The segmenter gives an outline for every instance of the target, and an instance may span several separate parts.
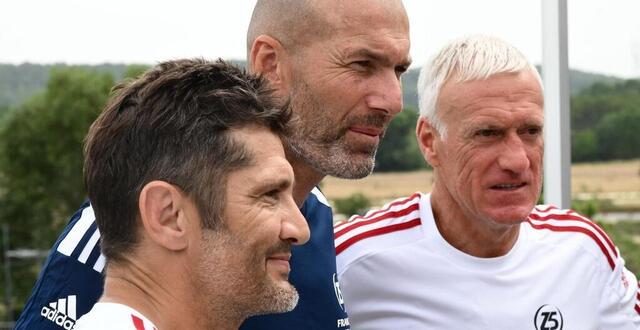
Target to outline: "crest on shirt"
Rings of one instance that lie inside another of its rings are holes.
[[[546,304],[539,307],[535,314],[534,319],[535,330],[563,330],[563,317],[561,311],[556,307],[552,305]]]
[[[335,295],[338,302],[343,311],[344,311],[344,301],[340,288],[339,282],[337,278],[337,274],[335,272],[333,275],[333,283]]]

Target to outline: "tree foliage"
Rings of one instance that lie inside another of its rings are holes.
[[[404,110],[393,119],[388,127],[379,147],[376,158],[376,163],[375,172],[381,172],[418,170],[426,167],[426,163],[419,149],[415,135],[415,130],[418,114],[415,110],[409,108]]]
[[[0,127],[0,186],[4,190],[0,198],[0,218],[2,222],[20,223],[13,232],[15,239],[12,243],[35,242],[42,248],[48,247],[56,236],[64,221],[82,201],[85,195],[82,182],[82,143],[87,130],[106,102],[110,90],[114,82],[110,74],[99,74],[79,69],[53,70],[45,92],[35,96],[9,113]],[[23,226],[29,222],[33,226]]]
[[[361,193],[355,193],[348,197],[334,200],[335,212],[343,215],[350,216],[356,214],[362,214],[368,210],[371,206],[371,202],[369,198],[365,195]]]
[[[12,249],[25,248],[46,250],[50,248],[71,214],[86,199],[82,181],[82,143],[89,126],[104,106],[114,81],[110,74],[93,72],[75,68],[53,70],[45,91],[34,96],[21,105],[8,111],[0,123],[0,223],[9,223],[11,230],[10,245]],[[38,266],[13,268],[15,300],[20,303],[24,302],[31,289],[38,271]]]
[[[628,159],[640,157],[640,137],[637,133],[640,129],[640,80],[629,80],[613,84],[597,83],[579,93],[571,99],[572,153],[572,158],[574,162],[589,161],[600,161],[618,159]]]

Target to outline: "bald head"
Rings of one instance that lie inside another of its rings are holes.
[[[247,49],[249,53],[255,39],[261,35],[269,35],[276,39],[287,49],[292,52],[310,43],[321,40],[333,35],[338,29],[349,29],[350,25],[355,23],[352,19],[358,17],[362,18],[368,16],[363,14],[373,7],[382,8],[387,13],[395,13],[396,18],[408,25],[408,20],[403,6],[400,0],[351,0],[347,1],[341,0],[258,0],[254,9],[247,36]],[[376,17],[372,17],[370,23],[375,22]]]
[[[249,52],[255,39],[260,35],[270,35],[279,41],[283,46],[291,51],[297,49],[301,44],[305,44],[310,42],[317,38],[328,35],[329,27],[322,12],[317,9],[317,1],[311,0],[258,0],[254,9],[247,35],[247,50]]]

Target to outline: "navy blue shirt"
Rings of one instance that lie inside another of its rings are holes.
[[[71,329],[79,317],[89,312],[103,292],[103,273],[105,261],[99,250],[99,236],[93,211],[87,201],[73,216],[64,231],[51,250],[23,312],[17,322],[15,329],[35,329],[52,330]],[[314,189],[305,202],[301,210],[309,224],[311,235],[309,242],[304,245],[293,247],[291,261],[291,271],[289,279],[299,292],[300,298],[298,305],[292,312],[252,317],[241,326],[241,330],[262,329],[350,329],[336,275],[335,251],[333,236],[332,211],[319,189]]]

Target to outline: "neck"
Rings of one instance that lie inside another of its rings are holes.
[[[318,172],[302,160],[296,157],[287,151],[286,156],[292,167],[294,172],[295,180],[293,188],[293,197],[298,207],[301,207],[307,197],[313,188],[318,185],[325,175]]]
[[[431,194],[431,203],[436,225],[443,238],[451,245],[457,249],[467,254],[481,258],[489,258],[502,256],[507,254],[515,244],[518,238],[519,232],[519,224],[502,225],[484,221],[464,212],[461,208],[444,189],[439,189],[436,184]]]
[[[100,300],[102,302],[111,302],[126,305],[138,311],[151,321],[159,329],[176,329],[180,328],[189,329],[237,329],[245,318],[229,313],[224,301],[211,304],[215,297],[198,297],[198,289],[190,285],[180,284],[186,282],[184,276],[180,278],[170,275],[171,271],[166,271],[166,263],[164,269],[151,270],[138,262],[125,261],[119,264],[110,264],[107,270],[104,293]]]

